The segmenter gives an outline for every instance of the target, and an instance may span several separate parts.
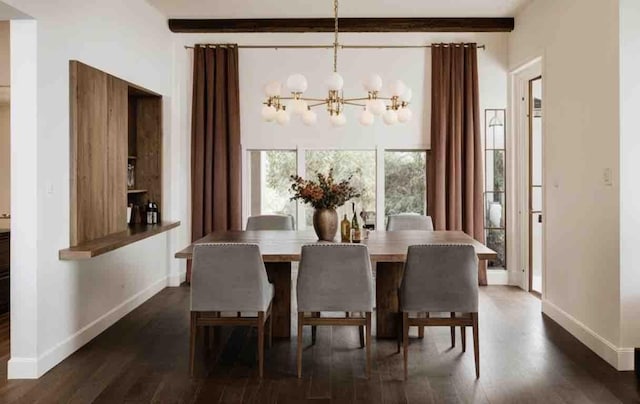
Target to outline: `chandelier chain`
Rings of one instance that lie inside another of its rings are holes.
[[[338,0],[334,0],[334,56],[333,71],[337,73],[337,66],[338,48],[339,44],[338,39]]]

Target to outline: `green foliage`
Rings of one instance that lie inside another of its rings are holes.
[[[385,152],[385,215],[405,213],[412,213],[425,214],[426,205],[425,201],[426,197],[426,152],[395,152]]]

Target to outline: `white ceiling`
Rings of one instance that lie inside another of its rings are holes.
[[[331,17],[333,13],[333,0],[146,0],[169,18],[304,18]],[[341,0],[339,16],[344,17],[513,17],[520,8],[534,0]]]

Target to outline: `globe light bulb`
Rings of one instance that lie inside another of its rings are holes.
[[[384,113],[385,109],[386,111],[386,106],[383,100],[379,99],[371,99],[373,100],[368,100],[366,104],[366,109],[372,113],[374,115],[379,116]]]
[[[269,97],[273,97],[280,96],[281,94],[281,90],[282,84],[278,81],[270,81],[265,85],[264,90],[265,94]]]
[[[405,107],[400,109],[397,113],[397,117],[399,122],[404,123],[409,122],[412,118],[412,111],[407,107]]]
[[[314,125],[317,121],[317,114],[313,111],[309,109],[308,109],[303,113],[302,118],[302,120],[305,125],[310,126]]]
[[[366,109],[364,109],[360,115],[359,120],[360,124],[364,126],[369,126],[373,124],[375,119],[375,117],[371,112]]]
[[[296,115],[301,115],[305,113],[307,111],[308,107],[307,102],[303,100],[299,99],[294,99],[294,100],[289,101],[287,109]]]
[[[389,109],[384,113],[383,118],[384,123],[388,125],[392,125],[397,123],[398,121],[398,114],[395,110],[391,109]]]
[[[344,126],[346,123],[346,118],[343,113],[339,113],[341,114],[337,114],[331,115],[330,121],[333,126],[336,127]]]
[[[263,119],[267,122],[271,122],[275,119],[277,112],[276,108],[274,106],[264,105],[262,108],[261,115]]]
[[[405,92],[407,88],[405,84],[400,80],[394,80],[390,85],[390,91],[392,96],[400,96]]]
[[[307,89],[308,85],[307,80],[302,74],[294,74],[289,76],[287,80],[287,86],[290,92],[295,93],[304,93]]]
[[[276,119],[277,123],[283,126],[289,123],[290,121],[290,116],[288,112],[284,110],[278,110],[276,114]]]
[[[411,101],[412,97],[412,90],[409,88],[407,88],[402,95],[399,96],[399,99],[402,101],[407,103]]]
[[[344,80],[342,76],[336,72],[334,72],[329,76],[325,82],[325,83],[327,87],[330,91],[338,91],[342,90],[344,84]]]
[[[378,74],[372,73],[367,76],[363,81],[363,85],[364,89],[368,92],[376,92],[381,90],[382,86],[382,79]]]

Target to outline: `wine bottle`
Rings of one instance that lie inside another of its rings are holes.
[[[361,234],[360,227],[359,225],[355,207],[355,203],[352,203],[353,216],[351,224],[352,236],[352,240],[350,240],[354,243],[360,243],[361,241]]]
[[[153,208],[152,213],[153,211],[153,224],[158,224],[159,222],[159,215],[158,206],[156,202],[152,202]]]
[[[348,243],[350,242],[351,234],[351,229],[350,222],[347,217],[347,215],[345,212],[344,217],[344,218],[341,223],[341,241],[344,243]]]
[[[146,224],[153,224],[153,205],[151,201],[149,200],[148,200],[145,207],[146,207]]]

